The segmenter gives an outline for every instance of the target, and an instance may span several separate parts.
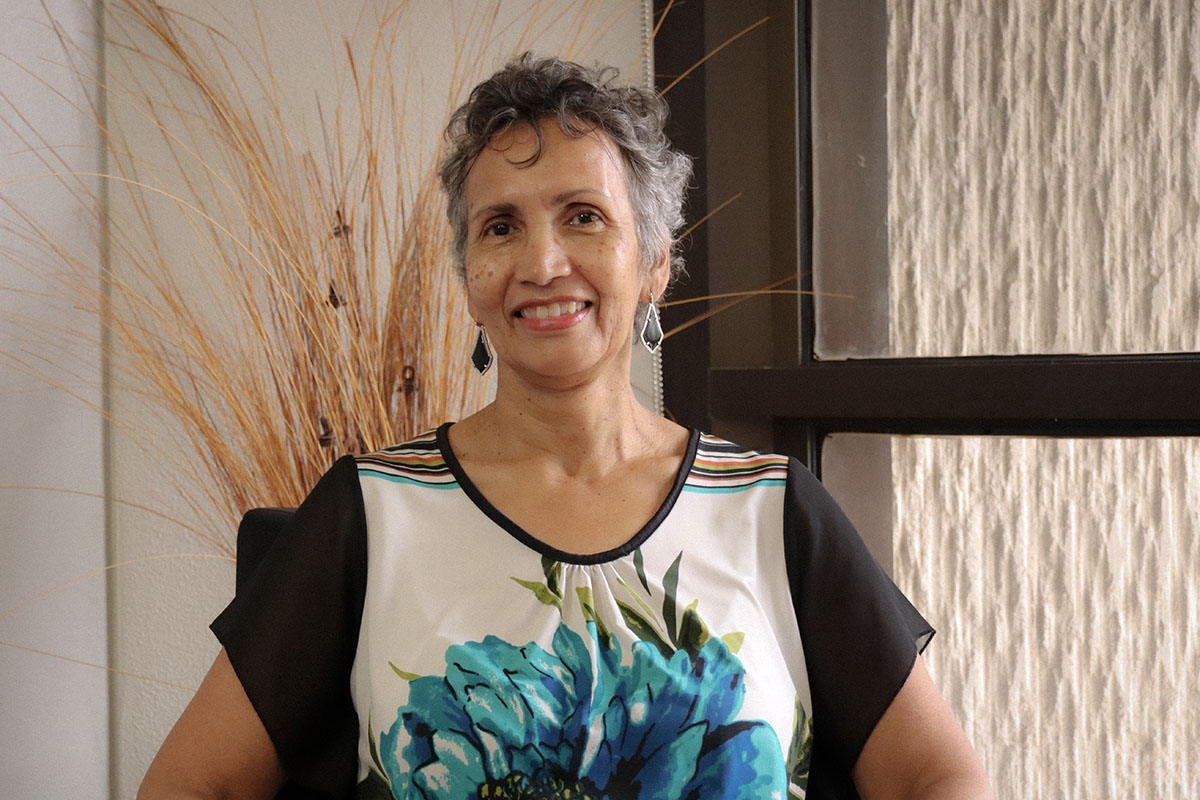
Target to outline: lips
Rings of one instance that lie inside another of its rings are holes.
[[[586,308],[589,304],[583,301],[563,301],[527,306],[518,310],[515,315],[525,319],[542,319],[560,317],[574,314]]]

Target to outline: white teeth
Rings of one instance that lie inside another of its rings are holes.
[[[571,301],[563,303],[553,303],[524,308],[520,315],[525,318],[536,318],[541,319],[551,317],[557,317],[576,313],[585,307],[585,303],[580,301]]]

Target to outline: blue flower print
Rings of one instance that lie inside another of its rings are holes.
[[[782,749],[773,728],[763,722],[736,719],[745,697],[744,667],[720,638],[710,638],[696,655],[679,650],[667,659],[653,643],[634,642],[629,664],[622,664],[621,647],[612,639],[607,647],[600,644],[594,623],[587,624],[591,650],[579,634],[560,624],[548,652],[534,642],[520,647],[493,637],[448,648],[446,674],[412,679],[408,701],[391,727],[380,736],[380,760],[396,799],[475,800],[481,798],[650,800],[784,798],[788,789]]]

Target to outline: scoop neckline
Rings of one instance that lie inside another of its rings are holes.
[[[646,542],[668,516],[680,495],[694,464],[700,436],[699,429],[690,428],[687,446],[670,491],[648,521],[626,542],[613,548],[595,553],[574,553],[556,548],[528,532],[496,508],[475,485],[458,460],[449,441],[449,430],[455,423],[446,421],[436,429],[436,441],[445,463],[463,491],[475,506],[501,528],[524,545],[543,556],[560,562],[579,565],[598,565],[618,560],[631,554]]]

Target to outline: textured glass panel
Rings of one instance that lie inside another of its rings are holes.
[[[1115,796],[1163,800],[1200,797],[1200,718],[1195,709],[1200,679],[1200,439],[1069,439],[894,437],[887,457],[892,462],[893,578],[940,631],[924,657],[938,685],[985,761],[999,798],[1086,798]],[[833,451],[870,457],[880,449],[860,445]]]
[[[818,354],[824,358],[1042,353],[1131,353],[1200,350],[1200,137],[1194,133],[1200,114],[1200,19],[1194,0],[1074,0],[1067,2],[968,0],[950,3],[888,0],[886,44],[870,39],[861,46],[886,53],[828,65],[816,40],[816,288],[854,295],[854,299],[818,298]],[[878,258],[873,247],[857,252],[854,241],[871,241],[886,229],[886,276],[859,260]],[[840,96],[875,109],[876,123],[868,127],[833,101]],[[886,88],[875,92],[869,75],[848,74],[857,62],[877,71],[885,60]],[[873,157],[873,130],[887,139],[886,166]],[[868,16],[829,0],[817,0],[818,11]],[[881,336],[871,319],[885,294],[887,331]],[[836,204],[839,195],[864,183],[855,204]],[[886,192],[886,211],[880,217],[877,192]],[[825,34],[817,14],[816,36]]]

